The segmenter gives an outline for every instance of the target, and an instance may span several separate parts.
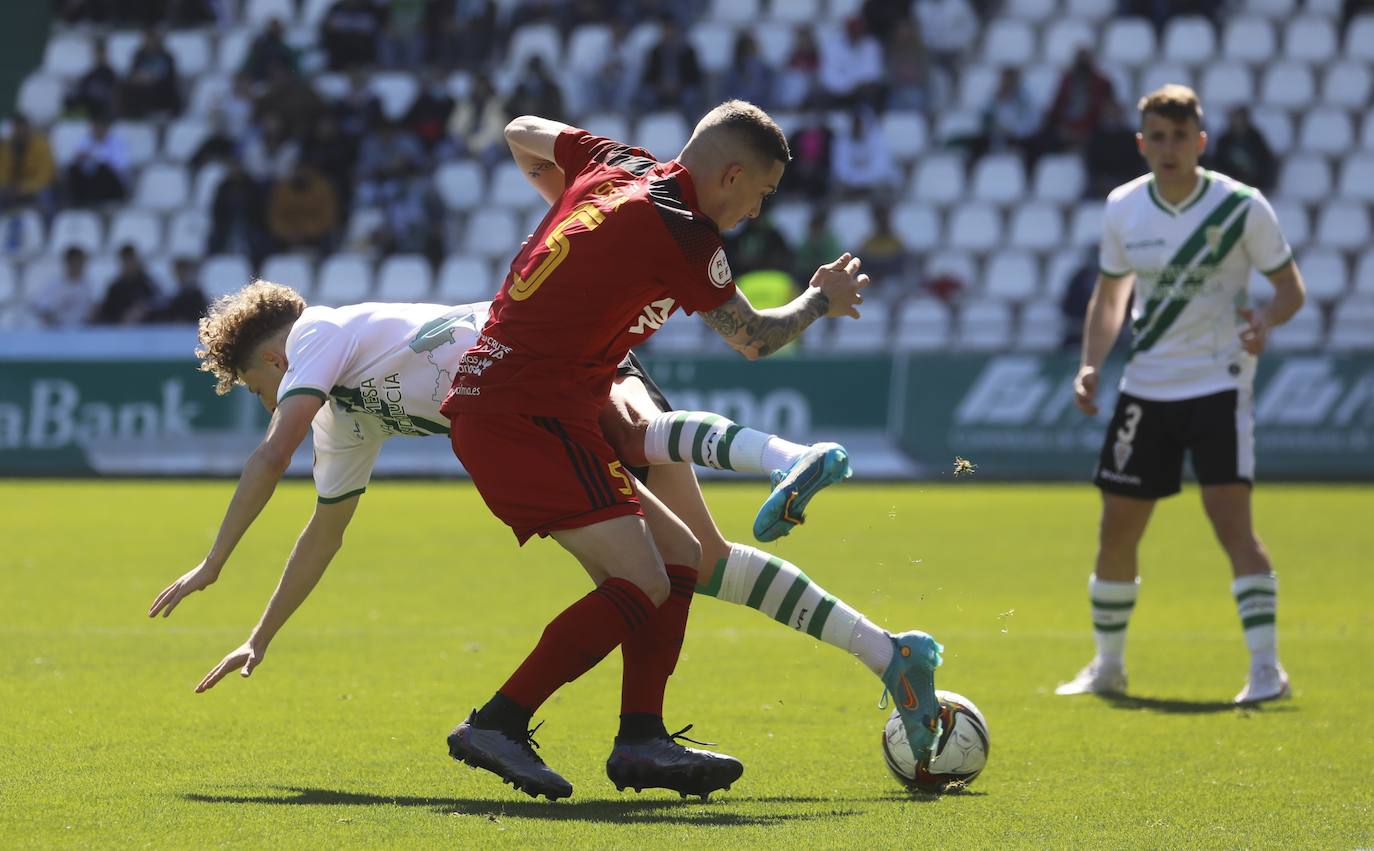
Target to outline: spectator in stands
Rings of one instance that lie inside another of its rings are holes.
[[[420,173],[427,167],[428,159],[422,146],[414,136],[393,122],[385,122],[378,131],[363,141],[357,164],[358,194],[360,203],[365,206],[379,205],[380,199],[396,194],[396,189],[388,184],[409,179],[411,175]]]
[[[239,158],[241,137],[230,132],[222,108],[217,106],[211,112],[208,120],[209,128],[207,134],[189,159],[188,163],[193,172],[197,172],[210,162],[225,162]]]
[[[1104,106],[1102,124],[1092,136],[1085,151],[1085,165],[1089,178],[1088,197],[1101,198],[1116,187],[1141,175],[1145,169],[1136,140],[1136,129],[1129,124],[1119,104],[1114,99]]]
[[[806,231],[793,254],[792,272],[797,280],[808,280],[817,268],[831,262],[842,253],[842,249],[837,238],[829,227],[826,209],[820,205],[814,205],[811,210]]]
[[[56,177],[55,165],[50,145],[45,135],[34,131],[28,117],[21,113],[14,113],[9,134],[0,144],[0,212],[19,206],[36,206],[46,213],[51,209]]]
[[[329,69],[335,71],[347,70],[360,66],[370,66],[376,63],[379,44],[386,17],[385,9],[371,0],[338,0],[327,10],[320,23],[320,42],[326,54]]]
[[[583,82],[587,92],[589,105],[592,110],[619,113],[628,112],[635,93],[635,79],[636,57],[629,41],[629,28],[623,19],[617,18],[610,22],[610,44],[602,56],[602,63],[591,72]]]
[[[915,4],[915,12],[923,38],[929,47],[931,58],[946,74],[952,76],[957,74],[962,56],[975,42],[981,29],[978,16],[967,0],[921,0]]]
[[[861,245],[858,254],[863,260],[864,269],[871,277],[879,294],[893,299],[900,294],[910,256],[904,241],[893,229],[890,206],[886,204],[873,204],[872,209],[874,229]]]
[[[1014,148],[1026,155],[1028,169],[1032,164],[1037,148],[1035,139],[1041,124],[1041,116],[1021,81],[1020,73],[1016,68],[1008,67],[1001,70],[998,86],[982,115],[982,133],[974,147],[974,157],[989,152],[1004,152]]]
[[[334,118],[326,114],[314,126],[303,142],[300,155],[300,162],[307,164],[330,180],[337,194],[341,212],[345,218],[352,205],[353,183],[357,154],[357,148],[343,137]]]
[[[145,30],[142,43],[132,57],[129,72],[120,89],[120,111],[125,118],[139,119],[158,114],[176,115],[181,110],[181,98],[175,58],[166,47],[160,30],[152,26]]]
[[[1100,265],[1097,248],[1093,247],[1086,251],[1081,265],[1073,272],[1065,286],[1060,303],[1060,308],[1065,320],[1063,324],[1064,332],[1061,348],[1076,349],[1082,345],[1082,333],[1084,321],[1100,270]],[[1130,334],[1122,334],[1123,339]],[[1124,323],[1129,328],[1130,322]]]
[[[242,157],[245,169],[254,180],[265,183],[288,176],[292,171],[299,158],[299,145],[287,135],[280,119],[273,113],[264,116],[260,123],[249,136],[244,145]]]
[[[105,297],[92,318],[94,324],[127,325],[139,324],[148,320],[156,307],[159,296],[159,292],[144,266],[136,248],[131,244],[125,244],[119,250],[119,272],[107,287]]]
[[[65,109],[74,116],[90,118],[115,114],[118,104],[117,99],[119,84],[118,75],[108,60],[106,44],[103,39],[95,39],[93,43],[94,57],[92,67],[80,77],[65,99]]]
[[[195,323],[205,314],[209,301],[199,281],[197,264],[192,258],[182,256],[175,259],[173,265],[173,271],[175,278],[175,291],[151,316],[152,321],[172,323]]]
[[[94,286],[89,277],[86,252],[78,246],[70,246],[62,253],[62,269],[39,293],[33,294],[29,301],[29,308],[34,318],[44,326],[53,327],[74,327],[84,324],[90,318],[94,304],[92,297]]]
[[[507,112],[513,116],[524,115],[535,115],[557,118],[563,117],[563,95],[559,84],[548,68],[542,56],[536,54],[529,57],[522,74],[513,91],[507,104]]]
[[[253,83],[263,83],[267,81],[271,70],[278,63],[284,64],[293,73],[299,73],[299,63],[297,52],[287,43],[284,22],[279,18],[272,18],[265,29],[256,36],[250,45],[245,60],[238,73],[246,77]]]
[[[268,73],[268,82],[255,103],[255,118],[260,123],[273,118],[281,125],[286,136],[295,139],[303,137],[318,120],[325,109],[324,103],[309,82],[291,71],[290,67],[279,58],[271,66]]]
[[[892,39],[903,22],[911,20],[911,9],[913,4],[904,0],[864,0],[860,10],[860,15],[868,32],[876,36],[885,50],[889,47]]]
[[[1228,114],[1227,123],[1213,150],[1212,165],[1219,171],[1267,193],[1275,186],[1277,175],[1277,166],[1275,157],[1263,134],[1252,124],[1248,107],[1241,105],[1232,108]]]
[[[254,266],[258,267],[267,253],[267,235],[262,226],[265,204],[262,186],[249,175],[240,161],[231,160],[227,172],[217,189],[212,204],[212,227],[208,242],[208,253],[213,254],[231,253],[249,256]]]
[[[817,77],[820,65],[820,53],[811,28],[804,25],[796,27],[792,47],[785,64],[777,76],[776,102],[779,107],[795,109],[813,106],[817,96]]]
[[[856,16],[846,21],[842,32],[826,31],[820,39],[820,61],[818,80],[827,105],[834,107],[850,107],[865,105],[875,109],[883,104],[885,66],[881,46],[876,37],[867,32],[863,19]]]
[[[333,104],[333,111],[341,135],[357,150],[366,135],[383,122],[384,116],[380,100],[368,85],[366,74],[359,70],[354,70],[350,75],[350,86],[343,98]]]
[[[381,35],[378,54],[381,64],[386,67],[412,69],[424,66],[426,58],[426,41],[424,28],[427,0],[390,0],[387,10],[386,23]]]
[[[438,152],[440,142],[447,142],[447,126],[455,107],[455,102],[441,73],[432,68],[425,73],[422,89],[402,119],[403,126],[420,141],[431,154]]]
[[[504,128],[512,117],[507,113],[504,102],[497,93],[489,77],[485,75],[479,75],[474,78],[470,95],[459,103],[450,120],[448,129],[456,144],[489,169],[508,159],[509,149],[504,138]]]
[[[1096,68],[1091,51],[1085,48],[1078,50],[1073,64],[1064,74],[1045,118],[1044,134],[1049,144],[1057,149],[1083,147],[1102,122],[1104,109],[1114,100],[1112,83]]]
[[[444,211],[443,204],[431,181],[420,172],[398,176],[382,185],[380,193],[375,202],[383,211],[383,226],[373,235],[375,247],[384,255],[403,253],[424,254],[436,271],[443,261],[445,252]]]
[[[872,197],[891,194],[899,177],[878,121],[870,109],[854,110],[851,115],[846,133],[835,136],[832,158],[833,179],[839,191]]]
[[[331,183],[312,168],[299,163],[288,177],[276,180],[269,191],[267,206],[268,228],[277,250],[307,250],[322,253],[330,252],[341,220],[337,196]]]
[[[666,15],[660,19],[660,39],[648,52],[636,100],[640,110],[649,111],[675,106],[684,113],[695,115],[699,113],[704,102],[703,77],[695,49],[683,36],[681,28],[673,17]]]
[[[477,72],[487,67],[495,39],[491,38],[497,27],[495,5],[489,0],[429,0],[426,10],[425,30],[430,36],[429,55],[435,63],[443,67]]]
[[[930,91],[931,81],[927,46],[914,20],[908,17],[900,19],[885,44],[885,63],[888,92],[886,108],[890,109],[926,111],[930,104]]]
[[[53,6],[55,15],[60,19],[68,23],[107,23],[111,18],[111,0],[54,0]]]
[[[1142,17],[1152,21],[1158,35],[1163,35],[1165,26],[1171,18],[1181,16],[1200,16],[1205,18],[1216,28],[1219,24],[1219,15],[1223,5],[1221,0],[1118,0],[1118,15]]]
[[[758,218],[746,220],[741,226],[725,234],[722,239],[733,270],[737,276],[758,270],[790,270],[793,264],[790,249],[782,235],[772,222],[765,208]]]
[[[67,199],[77,207],[122,200],[126,197],[129,162],[127,150],[119,136],[113,131],[108,118],[98,117],[91,121],[88,133],[82,141],[66,171]]]
[[[742,29],[737,35],[734,44],[732,62],[723,75],[720,96],[725,99],[739,99],[751,102],[765,109],[771,108],[773,91],[775,86],[773,69],[761,55],[756,41],[748,31]]]
[[[823,114],[817,112],[808,115],[803,125],[793,135],[788,144],[794,158],[784,173],[783,186],[787,191],[802,194],[814,200],[826,198],[830,192],[833,151],[833,135],[827,125]]]

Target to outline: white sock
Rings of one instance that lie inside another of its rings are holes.
[[[1232,593],[1236,601],[1251,659],[1252,668],[1271,667],[1277,664],[1277,653],[1276,607],[1278,586],[1276,574],[1251,574],[1235,579],[1232,584]]]
[[[1089,590],[1095,639],[1098,659],[1107,664],[1117,667],[1124,667],[1124,647],[1128,622],[1138,594],[1139,578],[1127,582],[1099,580],[1095,575],[1090,575]]]
[[[809,447],[787,441],[779,437],[742,426],[722,416],[706,412],[673,411],[656,415],[649,423],[644,446],[646,458],[652,464],[690,462],[701,466],[745,472],[768,473],[775,469],[786,469]]]
[[[780,558],[744,545],[732,544],[728,558],[720,561],[710,585],[697,587],[698,593],[757,609],[775,620],[855,655],[876,674],[881,675],[891,662],[892,644],[889,634],[809,579],[799,568]]]

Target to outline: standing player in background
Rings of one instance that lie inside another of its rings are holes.
[[[517,254],[476,345],[466,355],[442,411],[452,419],[452,445],[493,513],[509,525],[521,543],[534,535],[550,535],[579,560],[598,587],[551,621],[533,652],[488,702],[449,736],[450,753],[537,794],[570,795],[571,787],[533,752],[526,731],[532,713],[560,686],[577,678],[619,645],[625,661],[620,729],[606,769],[616,786],[660,786],[701,795],[732,782],[743,770],[736,760],[684,748],[667,735],[662,716],[663,692],[677,660],[696,579],[700,546],[681,523],[646,522],[639,501],[654,502],[647,490],[639,495],[603,437],[598,422],[621,358],[678,309],[700,313],[733,346],[751,359],[777,351],[822,315],[854,315],[866,277],[849,254],[818,270],[807,293],[783,308],[758,312],[736,291],[716,226],[757,216],[764,198],[775,190],[790,155],[781,129],[760,109],[744,102],[726,102],[701,119],[677,160],[660,165],[646,152],[549,120],[524,116],[507,126],[507,139],[517,160],[552,207],[531,241]],[[930,717],[917,753],[928,752],[937,718],[932,685],[939,645],[924,635],[905,651],[921,658],[911,701]]]
[[[1256,363],[1270,329],[1289,320],[1304,303],[1304,284],[1270,205],[1259,192],[1226,176],[1197,167],[1207,141],[1198,97],[1187,86],[1167,85],[1140,99],[1141,128],[1136,141],[1151,172],[1116,189],[1107,198],[1100,257],[1101,270],[1085,321],[1082,362],[1074,382],[1077,407],[1095,415],[1099,368],[1116,339],[1135,283],[1131,354],[1099,459],[1095,481],[1103,496],[1099,547],[1089,589],[1097,653],[1073,680],[1058,687],[1057,694],[1120,693],[1125,691],[1124,635],[1138,592],[1137,550],[1157,499],[1179,492],[1184,451],[1190,454],[1207,515],[1233,569],[1232,588],[1251,658],[1249,678],[1234,702],[1255,703],[1289,696],[1289,680],[1277,658],[1276,619],[1277,580],[1265,549],[1252,528],[1251,497],[1254,469],[1252,385]],[[1275,296],[1261,312],[1245,307],[1251,268],[1259,269],[1274,286]]]

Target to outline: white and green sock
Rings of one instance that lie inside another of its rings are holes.
[[[1089,584],[1089,592],[1092,610],[1092,617],[1098,660],[1120,668],[1124,665],[1124,649],[1127,625],[1138,595],[1139,577],[1132,581],[1115,581],[1101,580],[1091,574]]]
[[[1244,631],[1246,643],[1250,653],[1252,667],[1271,667],[1277,664],[1276,648],[1277,644],[1276,616],[1278,583],[1276,575],[1271,573],[1242,576],[1233,580],[1232,591]]]
[[[710,585],[698,585],[697,593],[754,608],[781,623],[855,655],[880,677],[891,662],[893,645],[889,634],[812,581],[799,568],[780,558],[748,546],[732,544],[728,558],[719,561]]]
[[[650,421],[645,440],[645,455],[650,464],[688,462],[707,467],[744,472],[770,473],[774,470],[786,470],[809,446],[789,442],[779,437],[739,425],[725,417],[707,412],[673,411],[659,414]]]

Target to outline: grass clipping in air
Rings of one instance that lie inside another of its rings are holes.
[[[977,470],[977,466],[972,462],[961,456],[956,456],[954,460],[953,469],[953,475],[957,478],[966,475],[971,475]]]

